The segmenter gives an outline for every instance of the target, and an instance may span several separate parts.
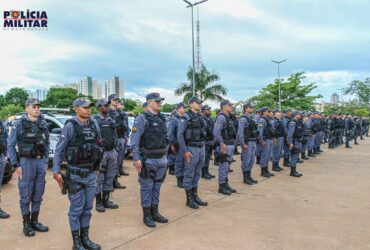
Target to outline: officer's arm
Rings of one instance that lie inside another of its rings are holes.
[[[184,137],[185,130],[186,132],[188,118],[186,114],[185,117],[180,119],[179,119],[178,123],[177,134],[177,141],[179,145],[180,150],[181,152],[185,152],[186,150],[186,145]]]
[[[259,118],[258,125],[258,131],[259,143],[263,144],[262,143],[264,142],[263,137],[263,131],[265,126],[265,122],[263,118],[261,118],[260,120]]]
[[[295,129],[295,124],[294,122],[290,122],[289,124],[288,131],[288,143],[291,144],[293,143],[293,136]]]
[[[140,115],[136,117],[132,130],[131,137],[130,139],[132,152],[133,158],[134,161],[141,160],[140,153],[140,143],[141,137],[144,132],[145,126],[145,116],[142,114],[140,114]]]
[[[175,125],[176,127],[175,120],[176,119],[172,118],[169,124],[169,126],[167,132],[167,137],[169,138],[169,142],[170,146],[174,145],[175,143],[175,137],[178,135],[174,135]]]
[[[239,122],[237,135],[238,137],[238,141],[242,147],[245,145],[244,136],[244,128],[249,125],[246,124],[248,123],[247,120],[243,117],[239,119]]]
[[[12,128],[8,141],[7,149],[8,153],[8,156],[10,160],[11,165],[16,168],[20,166],[17,156],[16,148],[17,142],[18,137],[22,128],[21,127],[21,122],[19,121],[15,122],[14,121]]]
[[[224,143],[222,138],[221,133],[223,126],[223,125],[226,121],[224,117],[220,115],[216,118],[213,134],[214,134],[214,138],[216,143],[222,144]]]
[[[73,124],[70,122],[63,127],[61,134],[57,143],[54,155],[52,173],[56,173],[60,172],[60,167],[62,163],[65,158],[65,152],[69,142],[72,141],[73,136],[74,132],[74,128]]]

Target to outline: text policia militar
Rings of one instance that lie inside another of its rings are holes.
[[[48,17],[46,11],[32,11],[28,9],[25,11],[20,11],[16,10],[6,11],[3,12],[3,19],[4,17],[3,27],[7,29],[18,28],[48,28]]]

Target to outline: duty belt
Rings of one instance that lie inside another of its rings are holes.
[[[190,147],[201,148],[204,146],[204,143],[200,142],[192,142],[185,144]]]
[[[152,154],[144,153],[143,156],[143,158],[148,159],[157,159],[161,158],[166,154],[160,153],[162,154]]]
[[[90,175],[89,174],[93,172],[93,171],[86,169],[68,169],[68,172],[71,174],[80,176],[82,178],[86,178]]]

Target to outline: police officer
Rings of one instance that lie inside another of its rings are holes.
[[[346,148],[352,148],[349,144],[351,139],[353,138],[353,133],[354,123],[352,119],[352,117],[348,112],[346,115],[345,121],[344,119],[345,125],[345,140]]]
[[[211,107],[208,105],[202,105],[202,113],[204,120],[206,124],[206,131],[205,152],[205,157],[204,164],[202,170],[202,175],[201,177],[205,179],[211,179],[216,177],[210,173],[209,170],[209,165],[211,157],[213,152],[214,146],[214,138],[213,134],[214,126],[214,121],[211,117]]]
[[[316,131],[315,127],[314,118],[314,114],[312,113],[308,113],[309,117],[306,123],[306,126],[310,127],[310,129],[311,133],[308,132],[310,131],[307,131],[307,134],[312,134],[311,135],[307,145],[307,150],[309,158],[310,157],[315,157],[316,155],[313,151],[315,136]],[[330,132],[328,122],[329,124],[329,119],[327,122],[326,129],[328,136],[328,144],[330,140]]]
[[[98,124],[100,129],[101,135],[101,145],[104,150],[103,156],[100,163],[100,167],[99,172],[97,177],[96,200],[96,210],[99,212],[105,212],[105,208],[113,209],[117,209],[118,205],[109,200],[110,194],[113,190],[113,181],[116,175],[117,171],[118,154],[116,149],[118,145],[117,128],[118,126],[112,118],[110,118],[108,113],[109,101],[104,98],[99,100],[96,104],[96,108],[98,109],[99,113],[96,115],[94,117]]]
[[[288,126],[290,122],[292,119],[292,110],[290,109],[286,109],[284,118],[282,120],[283,122],[285,135],[286,135],[283,149],[284,153],[284,159],[283,166],[289,167],[290,155],[290,150],[289,148],[287,136],[288,132]]]
[[[275,171],[281,171],[284,169],[280,167],[279,163],[282,153],[285,138],[284,125],[282,121],[282,114],[280,110],[277,109],[273,110],[274,114],[274,116],[272,122],[273,128],[274,126],[276,142],[272,144],[272,165],[273,163],[272,170]]]
[[[128,127],[128,122],[126,121],[125,114],[122,114],[124,113],[118,111],[118,104],[119,98],[114,94],[113,94],[108,97],[109,105],[110,103],[109,110],[109,115],[116,123],[118,125],[117,129],[117,133],[119,137],[118,144],[118,163],[122,166],[125,153],[125,151],[126,139],[125,139]],[[120,173],[119,169],[122,168],[117,165],[116,170],[116,175],[113,181],[113,187],[116,189],[124,189],[127,187],[125,186],[120,184],[118,180]]]
[[[274,137],[274,129],[269,118],[272,114],[271,112],[270,114],[270,109],[266,107],[264,107],[260,109],[262,113],[262,117],[259,119],[258,126],[258,135],[261,153],[261,159],[260,163],[261,171],[261,176],[269,178],[273,176],[274,176],[274,174],[270,172],[269,173],[268,164],[270,160],[272,151],[272,147],[273,139],[275,143],[277,141]]]
[[[309,149],[308,149],[310,145],[312,136],[312,120],[309,118],[310,114],[309,112],[307,115],[304,115],[303,122],[303,137],[301,151],[301,158],[304,160],[306,160],[311,159],[305,155],[307,150],[309,151]]]
[[[122,100],[117,100],[117,111],[119,114],[121,118],[122,123],[118,125],[117,130],[118,140],[122,142],[120,142],[121,148],[119,148],[118,152],[118,156],[117,163],[118,167],[119,175],[124,176],[129,176],[129,172],[128,174],[123,168],[123,165],[126,151],[126,147],[128,142],[129,132],[128,116],[126,112],[124,110],[124,101]]]
[[[89,239],[89,230],[94,198],[97,188],[97,176],[96,172],[99,168],[99,161],[102,156],[102,150],[99,145],[101,137],[99,127],[95,120],[90,117],[91,113],[91,108],[94,104],[82,98],[78,98],[73,103],[74,110],[76,115],[66,122],[65,126],[62,130],[60,138],[56,146],[53,162],[53,169],[54,177],[61,188],[64,185],[68,190],[68,197],[70,202],[70,206],[68,215],[73,241],[73,249],[100,249],[101,247]],[[63,178],[60,169],[62,163],[65,158],[67,162],[66,178]]]
[[[177,104],[176,109],[174,113],[171,117],[169,123],[168,132],[167,132],[169,140],[169,145],[170,143],[169,149],[170,153],[169,157],[169,161],[171,165],[173,164],[175,175],[177,179],[177,185],[179,188],[183,188],[184,168],[184,157],[183,153],[180,152],[178,143],[177,138],[178,124],[180,119],[184,119],[183,118],[186,112],[186,105],[182,102]]]
[[[236,130],[234,121],[231,119],[230,115],[233,110],[232,104],[229,100],[225,100],[220,103],[221,110],[216,119],[213,133],[214,135],[215,143],[217,147],[215,151],[215,158],[219,158],[218,163],[218,176],[219,188],[218,192],[225,195],[230,195],[237,191],[231,187],[228,182],[229,165],[230,165],[234,151],[234,145],[236,138],[237,131]]]
[[[5,166],[7,160],[6,158],[7,142],[7,138],[8,136],[6,128],[2,121],[0,119],[0,205],[1,203],[1,187],[3,179],[4,172]],[[6,219],[10,217],[10,215],[2,210],[0,206],[0,219]]]
[[[177,138],[180,152],[184,155],[185,164],[184,171],[184,179],[183,184],[186,194],[186,205],[193,209],[197,209],[201,206],[208,206],[207,202],[201,200],[198,195],[198,184],[200,177],[202,168],[204,164],[205,152],[206,125],[200,112],[201,110],[201,100],[196,97],[190,97],[189,102],[190,110],[184,115],[184,119],[180,119],[178,125]]]
[[[239,120],[239,124],[238,128],[237,137],[242,149],[241,158],[242,162],[241,166],[243,174],[243,183],[248,185],[252,185],[258,183],[255,179],[252,178],[251,173],[254,163],[255,153],[256,149],[257,131],[257,125],[255,121],[251,117],[253,113],[253,108],[252,104],[248,103],[243,105],[244,114]]]
[[[303,175],[296,171],[296,168],[300,151],[301,151],[301,142],[303,135],[303,128],[302,123],[299,122],[300,118],[301,120],[301,115],[298,110],[291,113],[293,118],[290,122],[288,126],[288,138],[289,148],[291,151],[291,158],[290,165],[291,169],[290,176],[296,177],[300,177]]]
[[[26,100],[25,107],[26,114],[22,116],[20,120],[13,123],[12,129],[9,138],[7,149],[11,164],[15,169],[18,176],[18,185],[20,197],[20,206],[23,219],[23,231],[25,236],[35,236],[35,231],[42,232],[46,232],[50,229],[37,221],[45,188],[45,178],[49,152],[49,133],[46,121],[42,118],[40,110],[40,104],[39,100],[35,98],[31,98]],[[18,148],[18,154],[16,151],[16,145]],[[31,208],[31,216],[30,213],[30,206]]]
[[[168,149],[167,128],[166,129],[165,117],[159,113],[163,99],[159,93],[151,93],[146,96],[148,106],[145,112],[136,117],[132,130],[131,138],[131,142],[134,166],[139,174],[139,178],[141,199],[141,204],[143,211],[143,221],[146,226],[151,227],[155,227],[156,226],[155,222],[162,223],[166,223],[169,221],[159,213],[158,208],[161,186],[164,180],[167,169],[167,160],[166,153]]]

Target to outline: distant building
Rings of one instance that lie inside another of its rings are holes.
[[[335,105],[339,104],[340,100],[340,96],[336,93],[333,93],[331,96],[331,103]]]
[[[88,76],[84,78],[78,81],[78,82],[52,86],[52,87],[61,88],[71,88],[77,90],[78,93],[87,96],[92,96],[92,98],[96,99],[100,99],[102,96],[102,90],[97,80],[93,80],[92,77]]]
[[[40,100],[41,101],[45,100],[47,95],[48,91],[47,89],[37,89],[33,91],[30,91],[32,90],[27,91],[29,95],[29,98],[36,98]]]
[[[119,79],[119,77],[115,76],[111,79],[106,81],[105,80],[104,94],[106,98],[110,95],[113,94],[115,94],[119,99],[124,98],[124,81]]]
[[[324,103],[326,102],[322,101],[319,103],[314,103],[314,107],[316,111],[320,112],[324,112],[325,108],[331,104],[327,103]]]

